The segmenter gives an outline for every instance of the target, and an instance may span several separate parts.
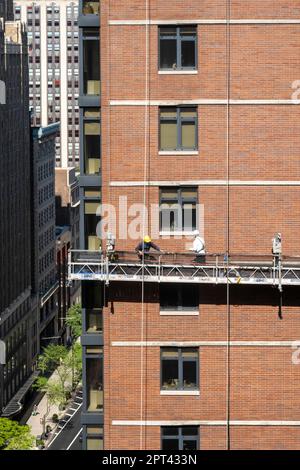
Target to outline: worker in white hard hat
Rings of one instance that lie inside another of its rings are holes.
[[[205,243],[204,239],[200,236],[198,229],[193,232],[194,238],[192,249],[192,251],[195,252],[196,256],[195,260],[199,262],[204,261],[205,261]]]
[[[282,240],[281,233],[276,233],[273,239],[272,240],[272,254],[276,256],[281,255],[282,253]]]

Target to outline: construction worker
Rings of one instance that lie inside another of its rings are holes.
[[[277,267],[282,259],[282,240],[281,233],[276,233],[273,239],[272,240],[272,251],[273,257],[274,267]]]
[[[193,244],[192,251],[196,253],[196,256],[195,261],[201,262],[205,261],[205,242],[203,238],[201,238],[198,230],[195,230],[194,233],[194,239]]]
[[[114,262],[118,260],[118,255],[115,251],[115,245],[116,241],[114,236],[109,232],[108,235],[106,245],[106,250],[108,259],[110,262]]]
[[[273,239],[272,240],[272,253],[273,255],[278,257],[279,256],[282,254],[282,240],[281,233],[276,233]]]
[[[140,260],[142,260],[144,253],[145,258],[147,257],[149,260],[149,252],[151,248],[157,251],[162,253],[162,252],[159,247],[152,242],[151,238],[147,235],[146,235],[143,240],[143,241],[140,242],[135,249],[135,250],[138,254]]]

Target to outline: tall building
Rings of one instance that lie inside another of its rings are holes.
[[[26,37],[23,25],[18,21],[13,21],[12,2],[0,0],[0,79],[5,85],[5,104],[0,104],[0,269],[0,282],[1,286],[0,305],[0,339],[6,343],[6,363],[0,370],[0,412],[7,416],[13,415],[19,410],[24,391],[29,387],[34,379],[33,366],[35,354],[32,341],[32,330],[36,316],[36,300],[31,293],[31,215],[30,192],[30,148],[29,139],[30,135],[28,105],[28,71]]]
[[[72,233],[72,249],[79,249],[79,211],[80,207],[79,194],[79,181],[74,168],[55,168],[55,188],[56,210],[56,226],[69,226]]]
[[[68,282],[68,254],[69,250],[78,250],[80,247],[80,240],[79,242],[80,231],[79,227],[80,219],[79,181],[74,168],[55,168],[55,188],[57,237],[57,259],[58,271],[60,279],[61,301],[58,305],[61,305],[61,312],[60,317],[65,319],[67,310],[70,305],[81,303],[81,286],[79,281],[72,282]],[[67,302],[63,301],[67,298]]]
[[[84,446],[88,449],[300,449],[299,352],[293,342],[299,340],[300,326],[298,290],[299,286],[299,151],[300,111],[295,98],[300,61],[298,37],[300,6],[290,0],[275,2],[229,0],[181,2],[101,0],[100,33],[97,2],[80,2],[79,13],[80,42],[81,196],[81,252],[72,253],[69,272],[70,280],[82,280],[84,372],[83,386],[84,394],[82,421],[84,428]],[[147,234],[166,253],[149,257],[133,252],[139,240]],[[206,253],[196,257],[191,251],[195,229],[204,238]],[[110,204],[112,209],[105,227],[99,232],[99,198],[103,207]],[[106,227],[116,238],[116,253],[106,252]],[[99,49],[101,61],[101,141],[99,98],[100,80]]]
[[[32,276],[32,291],[37,294],[39,301],[39,311],[38,318],[35,328],[38,332],[35,346],[35,351],[39,353],[47,345],[63,334],[59,325],[59,284],[56,259],[56,240],[55,193],[55,143],[56,135],[59,131],[59,122],[43,128],[32,128],[31,135],[31,157],[32,161],[31,180],[32,202],[32,261],[33,265]]]
[[[80,171],[81,175],[79,180],[80,190],[80,248],[92,250],[99,249],[100,241],[96,234],[96,227],[99,217],[95,214],[100,202],[101,193],[100,182],[100,152],[101,148],[100,123],[100,1],[89,2],[84,0],[80,2],[78,20],[80,49],[81,53],[80,62],[80,75],[79,94],[81,139],[80,152]],[[92,286],[89,282],[81,284],[81,289],[83,312],[83,324],[84,332],[81,339],[84,351],[83,356],[88,369],[87,374],[94,374],[94,380],[97,384],[92,402],[86,401],[90,399],[85,397],[84,410],[82,414],[83,432],[83,448],[99,450],[103,448],[103,408],[102,373],[103,340],[102,333],[101,287],[98,283],[94,296],[87,294]],[[89,433],[89,439],[85,438]]]
[[[34,1],[28,0],[21,0],[14,3],[15,20],[19,19],[27,25],[28,48],[29,58],[29,104],[33,111],[33,126],[45,126],[60,121],[60,132],[56,139],[56,167],[79,166],[79,119],[78,96],[79,91],[78,38],[78,28],[77,24],[78,10],[78,5],[76,1],[58,0],[53,2],[41,0]]]

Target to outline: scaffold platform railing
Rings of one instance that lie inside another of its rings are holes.
[[[94,280],[103,281],[108,284],[113,281],[150,282],[215,284],[237,284],[273,286],[300,286],[300,257],[283,257],[279,259],[271,255],[233,255],[228,258],[223,254],[206,254],[203,258],[198,258],[192,253],[172,253],[162,254],[154,252],[146,256],[143,264],[136,252],[122,251],[116,251],[112,254],[106,255],[106,252],[94,251],[71,250],[69,254],[68,274],[69,280]]]

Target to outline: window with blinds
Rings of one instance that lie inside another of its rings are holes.
[[[197,129],[197,107],[160,107],[160,150],[165,151],[172,151],[197,150],[198,146]]]

